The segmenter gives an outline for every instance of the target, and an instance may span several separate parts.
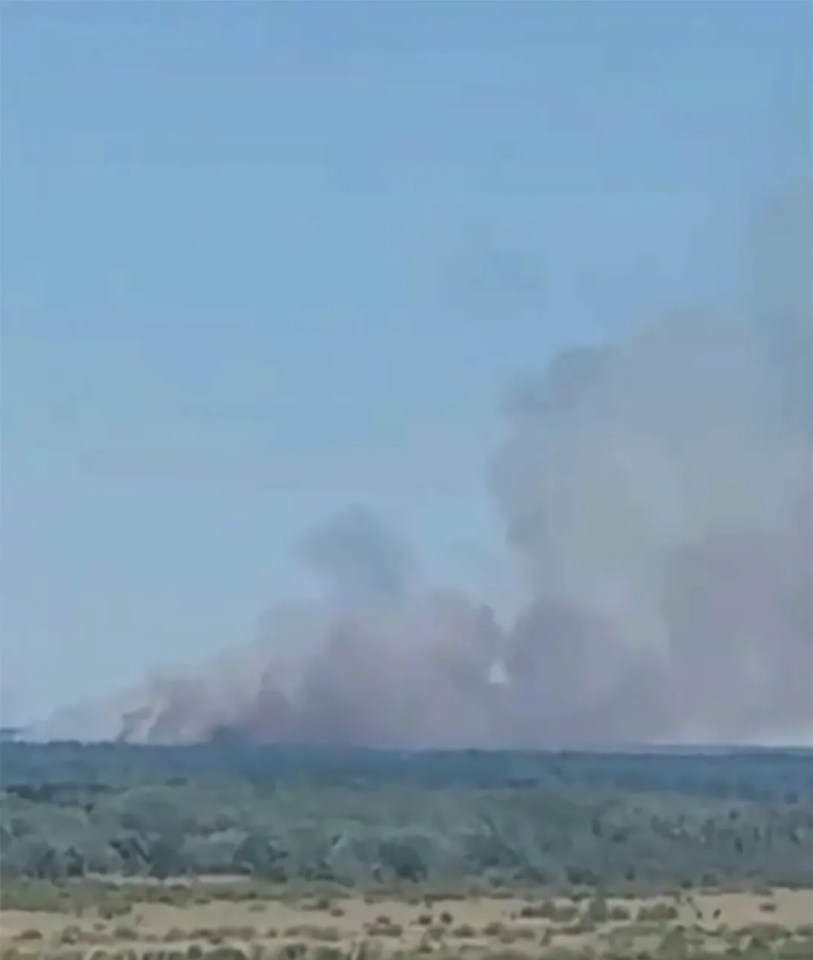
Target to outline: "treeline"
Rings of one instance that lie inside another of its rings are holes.
[[[272,882],[321,881],[353,885],[425,882],[453,884],[475,877],[480,883],[629,886],[735,883],[810,884],[813,859],[813,816],[805,783],[811,767],[794,755],[762,755],[716,758],[717,769],[697,786],[704,758],[448,754],[446,772],[435,754],[416,758],[358,752],[347,755],[315,751],[246,751],[235,759],[216,749],[160,752],[129,747],[86,748],[65,745],[39,748],[15,746],[2,748],[3,789],[0,795],[0,868],[4,876],[58,880],[95,874],[162,878],[189,875],[247,875]],[[749,765],[770,799],[752,797],[741,777]],[[189,778],[182,761],[168,777],[172,757],[193,765],[208,756],[209,768]],[[100,758],[112,758],[107,775]],[[54,760],[49,778],[46,758]]]
[[[11,743],[2,745],[0,773],[4,785],[46,786],[57,782],[125,786],[171,779],[207,779],[213,777],[244,780],[257,784],[298,781],[338,785],[353,783],[441,788],[454,787],[485,789],[503,787],[613,788],[632,791],[674,791],[708,797],[791,802],[812,796],[813,788],[813,750],[719,750],[712,752],[592,752],[447,751],[403,752],[310,746],[250,745],[225,732],[212,743],[195,746],[162,747],[116,744],[83,745],[70,742],[45,744]]]

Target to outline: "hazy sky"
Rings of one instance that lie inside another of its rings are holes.
[[[510,603],[512,578],[497,517],[484,487],[483,465],[499,429],[496,399],[514,375],[536,368],[564,344],[607,336],[656,309],[725,302],[739,277],[737,242],[754,205],[810,171],[810,5],[771,3],[246,3],[15,3],[4,7],[2,46],[3,311],[2,616],[4,716],[20,720],[129,682],[158,662],[198,662],[225,645],[251,640],[269,603],[312,589],[290,546],[304,530],[333,511],[356,501],[375,507],[415,542],[427,580],[470,587],[499,604]]]

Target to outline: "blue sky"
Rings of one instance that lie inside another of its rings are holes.
[[[697,303],[725,303],[738,279],[737,242],[753,206],[810,171],[810,7],[803,3],[618,3],[9,3],[3,13],[2,185],[3,407],[2,623],[4,715],[19,720],[132,681],[158,662],[194,662],[255,636],[261,612],[276,600],[313,591],[312,581],[291,553],[296,537],[327,514],[356,501],[374,506],[415,543],[427,581],[465,586],[500,604],[511,603],[515,579],[482,473],[498,431],[497,400],[513,377],[541,366],[562,345],[612,336],[654,310]]]

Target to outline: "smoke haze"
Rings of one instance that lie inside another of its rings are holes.
[[[514,623],[502,623],[485,604],[455,591],[421,592],[412,580],[414,561],[408,546],[364,507],[355,507],[321,525],[302,541],[301,555],[327,584],[323,602],[287,606],[271,613],[261,641],[191,676],[159,676],[105,707],[56,717],[40,733],[160,743],[205,741],[225,728],[255,741],[299,741],[376,746],[535,746],[658,741],[734,742],[773,739],[813,728],[813,623],[811,545],[812,279],[813,226],[809,193],[773,208],[760,228],[744,307],[737,316],[674,315],[645,324],[615,344],[576,348],[555,356],[538,379],[515,386],[503,403],[504,437],[488,464],[487,483],[505,525],[508,544],[528,601]]]

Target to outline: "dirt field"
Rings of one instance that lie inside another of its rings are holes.
[[[699,893],[647,899],[590,898],[581,900],[512,898],[402,900],[384,899],[369,902],[360,898],[325,900],[231,902],[223,900],[180,906],[156,903],[137,903],[123,915],[105,918],[95,909],[82,910],[80,915],[22,910],[0,910],[0,943],[5,957],[45,956],[67,960],[144,957],[148,960],[221,960],[295,958],[334,960],[436,955],[445,957],[500,958],[589,956],[598,957],[672,958],[719,955],[798,958],[813,957],[813,891],[777,890],[766,893]]]

